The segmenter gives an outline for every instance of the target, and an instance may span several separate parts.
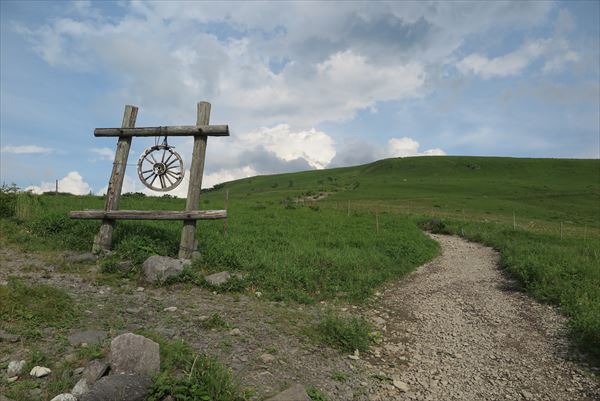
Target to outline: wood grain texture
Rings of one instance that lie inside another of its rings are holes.
[[[199,135],[210,136],[229,136],[229,129],[228,125],[207,125],[189,126],[170,126],[148,127],[126,128],[96,128],[94,131],[94,136],[99,137],[131,137],[135,136],[142,137],[167,136],[195,136]]]
[[[132,137],[119,137],[111,175],[108,186],[105,210],[108,211],[117,210],[121,193]],[[92,252],[96,253],[104,251],[110,250],[112,245],[112,237],[114,226],[114,220],[107,220],[103,221],[99,231],[94,240]],[[136,106],[126,105],[122,123],[122,128],[131,128],[135,126],[138,109]]]
[[[100,219],[123,220],[206,220],[227,219],[227,210],[206,210],[184,211],[157,211],[135,210],[118,210],[114,211],[96,210],[84,210],[82,211],[71,211],[68,216],[73,219]]]
[[[194,143],[190,173],[190,178],[186,203],[186,211],[191,211],[196,209],[199,203],[204,166],[207,142],[207,135],[196,135],[194,138]],[[179,251],[179,258],[184,259],[191,259],[193,253],[197,248],[197,242],[195,236],[196,220],[184,220]],[[209,102],[199,102],[197,105],[197,126],[204,126],[209,125],[211,106]]]

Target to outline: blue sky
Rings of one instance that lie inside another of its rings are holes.
[[[137,126],[188,125],[195,123],[195,102],[205,100],[212,102],[212,124],[230,124],[231,138],[210,138],[203,186],[253,175],[360,164],[387,157],[446,154],[529,157],[600,158],[600,1],[542,2],[347,2],[343,3],[293,2],[101,2],[1,1],[0,91],[1,181],[40,191],[52,189],[57,178],[61,190],[76,193],[103,192],[109,177],[116,139],[92,137],[94,127],[119,127],[125,103],[139,106]],[[146,191],[136,177],[135,162],[152,140],[136,138],[133,142],[124,191]],[[192,141],[181,138],[170,140],[189,167]],[[186,191],[186,181],[172,193],[182,196]]]

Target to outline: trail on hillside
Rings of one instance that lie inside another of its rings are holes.
[[[379,299],[370,305],[371,318],[380,325],[383,335],[383,344],[374,348],[368,359],[379,376],[389,379],[372,393],[372,400],[600,400],[600,385],[577,365],[567,360],[568,342],[566,335],[566,319],[550,306],[539,304],[526,295],[513,289],[514,285],[499,268],[499,254],[492,249],[454,237],[433,235],[442,247],[442,255],[407,278],[386,287]]]

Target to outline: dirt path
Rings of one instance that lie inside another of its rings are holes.
[[[499,255],[491,249],[453,237],[435,235],[435,239],[442,245],[442,256],[422,267],[409,278],[387,287],[372,307],[372,317],[383,326],[383,343],[374,349],[369,359],[374,368],[396,382],[381,386],[370,399],[379,400],[600,400],[600,386],[575,364],[566,360],[568,345],[566,338],[565,319],[552,307],[541,305],[525,295],[510,289],[513,285],[498,268]]]

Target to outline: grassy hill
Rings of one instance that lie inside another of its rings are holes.
[[[503,266],[519,279],[524,289],[540,300],[557,304],[570,316],[573,338],[586,350],[600,358],[600,160],[530,159],[445,156],[391,159],[354,167],[255,177],[225,183],[203,194],[200,207],[204,209],[223,209],[227,192],[229,216],[227,235],[221,221],[199,222],[198,238],[203,257],[194,264],[195,271],[210,272],[226,269],[245,273],[245,278],[234,284],[235,288],[261,292],[270,299],[309,302],[338,299],[362,302],[385,280],[400,277],[436,255],[438,246],[416,227],[420,222],[434,218],[444,221],[438,229],[493,246],[501,252]],[[100,222],[68,220],[67,211],[104,207],[102,197],[91,196],[3,194],[1,211],[4,216],[13,216],[1,220],[2,237],[30,249],[89,249]],[[138,267],[145,257],[155,253],[176,256],[178,248],[181,222],[119,222],[115,234],[115,257],[105,261],[105,272],[111,272],[117,258],[132,259]],[[130,195],[122,198],[121,209],[183,210],[184,200]],[[194,270],[186,277],[194,282]]]

